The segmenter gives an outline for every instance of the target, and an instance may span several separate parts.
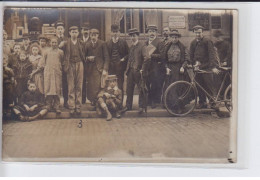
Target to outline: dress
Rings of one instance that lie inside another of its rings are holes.
[[[43,63],[43,59],[41,55],[37,55],[37,56],[32,55],[30,57],[29,55],[29,60],[32,64],[32,68],[34,72],[36,70],[38,69],[42,69],[44,68]],[[44,85],[43,76],[43,72],[42,70],[40,71],[34,75],[32,80],[35,82],[37,89],[38,87],[39,92],[43,94],[44,92]]]
[[[45,96],[52,95],[56,95],[60,96],[61,95],[62,77],[62,67],[61,62],[63,58],[64,54],[62,50],[58,49],[53,49],[51,48],[47,50],[44,55],[44,92]]]

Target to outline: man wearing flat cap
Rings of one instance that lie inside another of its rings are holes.
[[[81,42],[83,45],[84,48],[86,44],[88,42],[90,42],[90,29],[88,24],[86,23],[85,22],[81,28],[81,39],[80,37]],[[84,104],[86,103],[87,95],[86,96],[87,88],[87,67],[86,62],[85,60],[83,64],[84,68],[83,78],[82,95],[82,103]]]
[[[26,52],[26,54],[30,54],[30,38],[29,34],[25,33],[26,34],[23,34],[22,40],[23,38],[21,50]]]
[[[63,21],[57,21],[55,24],[56,32],[56,36],[58,39],[58,47],[65,52],[64,44],[68,39],[64,34],[65,29],[65,25]],[[67,78],[67,74],[64,70],[64,63],[62,66],[62,92],[64,100],[64,107],[69,108],[68,103],[68,87]],[[65,56],[64,57],[65,59]]]
[[[135,85],[137,85],[139,89],[139,103],[138,101],[139,107],[139,113],[143,113],[144,110],[146,105],[144,101],[144,95],[142,91],[141,90],[140,82],[141,78],[141,74],[146,77],[147,77],[147,65],[149,61],[148,53],[147,53],[145,44],[139,42],[139,31],[135,28],[129,30],[129,35],[131,39],[132,44],[129,50],[128,61],[126,70],[127,80],[127,88],[126,92],[127,94],[126,107],[121,112],[125,112],[132,109],[133,98]]]
[[[103,81],[108,74],[109,62],[109,57],[107,47],[105,42],[99,39],[99,30],[97,29],[91,29],[90,31],[90,35],[91,41],[87,42],[85,46],[85,52],[87,71],[87,83],[88,81],[87,98],[91,101],[91,105],[94,106],[96,105],[97,97],[98,94],[101,88],[104,88],[105,83]]]
[[[79,38],[78,40],[79,30],[77,26],[71,26],[69,29],[70,38],[64,45],[64,50],[65,48],[64,55],[65,53],[64,71],[67,72],[68,92],[68,103],[71,115],[75,114],[80,115],[81,113],[82,96],[83,74],[84,69],[83,64],[84,59],[85,61],[85,56],[83,46],[81,42]]]
[[[217,74],[219,73],[218,67],[218,63],[215,49],[212,41],[208,39],[203,36],[203,32],[205,28],[199,25],[197,25],[193,27],[193,31],[196,36],[196,38],[191,42],[190,49],[190,59],[194,66],[199,69],[208,71],[212,71],[213,73],[199,73],[196,77],[198,82],[212,94],[215,96],[217,95],[217,88],[215,87],[214,80],[214,73]],[[206,96],[204,92],[199,88],[198,87],[199,103],[197,107],[198,108],[205,108],[207,107],[206,100]]]
[[[124,39],[120,38],[120,33],[119,26],[116,24],[112,24],[111,27],[111,38],[107,43],[108,52],[110,60],[109,69],[109,75],[114,74],[116,75],[118,79],[117,80],[119,89],[123,92],[124,74],[124,73],[126,69],[127,61],[127,57],[129,49],[127,43]],[[123,94],[122,92],[122,96],[123,98]]]
[[[147,27],[148,39],[145,44],[146,44],[147,50],[151,61],[150,62],[149,66],[147,82],[148,94],[148,98],[150,102],[152,108],[154,108],[159,104],[161,103],[161,99],[163,83],[163,78],[162,72],[163,72],[165,68],[163,67],[162,60],[160,55],[161,47],[161,41],[157,36],[158,27],[154,25],[150,25]]]

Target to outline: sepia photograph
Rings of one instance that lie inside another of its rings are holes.
[[[138,163],[237,163],[237,33],[238,10],[233,9],[223,9],[139,8],[51,7],[8,7],[4,7],[3,22],[3,51],[2,151],[2,160],[8,162],[79,162]]]

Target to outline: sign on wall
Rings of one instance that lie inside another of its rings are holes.
[[[180,28],[185,28],[185,16],[170,16],[168,17],[169,27],[172,28],[177,28],[175,29]]]

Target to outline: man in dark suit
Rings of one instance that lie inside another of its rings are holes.
[[[144,105],[144,95],[142,91],[141,90],[140,83],[141,77],[141,73],[145,76],[147,76],[147,65],[149,61],[148,55],[146,50],[146,46],[140,42],[139,41],[139,31],[135,28],[129,30],[129,34],[131,38],[132,45],[129,50],[128,61],[126,70],[127,80],[127,89],[126,91],[127,95],[126,106],[122,111],[122,113],[132,109],[133,98],[135,85],[137,85],[139,89],[139,113],[143,112],[146,105],[145,103]]]
[[[123,89],[124,77],[124,73],[126,69],[127,61],[127,57],[129,49],[127,43],[124,39],[120,38],[120,35],[119,26],[115,24],[114,24],[112,25],[111,26],[111,38],[107,43],[108,52],[110,59],[109,70],[109,74],[112,75],[116,75],[119,89],[122,90],[122,98],[123,96]]]
[[[84,69],[83,64],[84,59],[85,61],[85,56],[83,47],[79,39],[78,40],[79,30],[77,26],[71,26],[69,29],[69,33],[71,38],[67,40],[67,41],[64,45],[65,52],[64,55],[65,55],[64,70],[67,74],[68,90],[69,97],[68,102],[71,116],[75,113],[78,115],[82,114],[81,113],[82,95],[83,73]]]
[[[218,74],[219,70],[217,69],[218,65],[218,61],[217,61],[214,46],[212,41],[208,39],[203,36],[204,27],[200,26],[201,25],[197,25],[193,27],[193,32],[195,33],[196,37],[191,43],[190,48],[190,59],[194,66],[202,70],[211,71],[216,74]],[[215,88],[214,79],[214,74],[206,73],[201,73],[196,76],[198,82],[209,92],[214,96],[218,95],[217,94],[217,88]],[[199,103],[197,107],[198,108],[205,108],[207,107],[206,100],[206,96],[204,92],[199,88],[198,87]]]
[[[64,45],[68,38],[64,36],[64,26],[65,26],[64,22],[60,21],[57,21],[55,24],[56,32],[56,36],[58,39],[58,44],[59,48],[65,52]],[[64,64],[61,65],[63,65],[62,70],[62,92],[64,100],[64,107],[69,108],[68,103],[68,87],[67,78],[67,74],[64,70]]]
[[[90,31],[90,35],[91,41],[87,42],[85,48],[85,52],[87,71],[87,79],[88,85],[87,94],[87,98],[91,101],[91,105],[95,106],[96,105],[97,97],[98,94],[101,89],[102,88],[100,87],[105,88],[100,85],[103,84],[104,86],[104,82],[101,80],[105,80],[105,78],[108,74],[109,62],[109,57],[106,44],[104,41],[98,39],[99,37],[99,30],[95,29],[91,29]]]
[[[154,108],[159,104],[161,103],[161,99],[163,84],[164,81],[162,72],[165,68],[163,67],[162,60],[160,56],[160,49],[161,41],[157,36],[157,30],[158,30],[157,26],[153,25],[150,25],[147,27],[147,31],[149,38],[146,42],[147,50],[149,55],[151,59],[150,65],[149,66],[147,83],[148,91],[148,98],[150,101],[151,107]]]
[[[89,24],[84,24],[81,28],[81,39],[80,37],[81,42],[85,48],[86,43],[89,42],[90,42],[90,38],[89,33],[90,35],[90,29],[88,25]],[[87,83],[87,68],[85,60],[83,64],[84,66],[83,80],[82,95],[82,102],[83,104],[86,103]]]

